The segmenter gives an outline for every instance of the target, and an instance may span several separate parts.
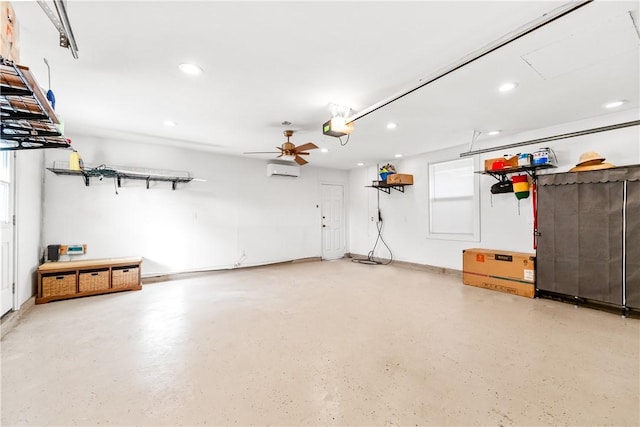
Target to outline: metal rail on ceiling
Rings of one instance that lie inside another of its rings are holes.
[[[548,142],[565,139],[613,130],[640,125],[640,120],[635,120],[633,121],[625,122],[599,127],[572,132],[540,138],[512,143],[504,145],[460,153],[460,157],[464,157],[469,156],[508,149],[522,146]]]
[[[440,79],[515,41],[541,28],[562,17],[567,15],[594,1],[592,0],[572,2],[567,3],[544,15],[539,18],[528,23],[513,32],[498,39],[477,51],[470,54],[432,76],[426,79],[416,86],[392,96],[369,107],[352,116],[346,118],[346,124],[354,122],[368,115]]]
[[[78,59],[78,49],[66,9],[66,0],[53,0],[52,2],[56,11],[55,13],[49,5],[47,1],[39,0],[37,2],[54,25],[59,33],[59,43],[61,47],[68,48],[75,59]]]

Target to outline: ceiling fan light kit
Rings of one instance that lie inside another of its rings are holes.
[[[301,156],[310,154],[306,150],[318,149],[318,146],[311,142],[310,142],[297,146],[289,141],[294,132],[293,130],[286,130],[282,133],[287,137],[287,141],[280,146],[275,148],[281,151],[271,152],[246,152],[243,154],[280,154],[275,157],[284,160],[290,160],[294,161],[301,166],[309,163]]]

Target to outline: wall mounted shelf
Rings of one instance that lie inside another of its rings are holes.
[[[366,187],[379,189],[377,190],[390,194],[392,189],[404,193],[404,187],[408,185],[413,185],[411,184],[398,184],[400,183],[389,184],[384,181],[373,181],[371,185]]]
[[[54,111],[28,68],[17,64],[0,56],[0,112],[2,121],[1,132],[0,151],[53,148],[69,148],[70,143],[62,134],[56,125],[61,124]]]
[[[544,165],[528,166],[522,166],[510,168],[499,170],[492,170],[478,171],[474,173],[489,175],[493,177],[499,181],[506,181],[509,175],[524,172],[531,176],[534,180],[536,177],[537,171],[540,170],[556,168],[556,166],[549,164],[542,164]]]
[[[118,187],[121,187],[123,179],[146,181],[146,187],[148,190],[151,182],[171,182],[173,190],[176,190],[178,183],[187,183],[193,180],[187,173],[165,174],[155,173],[150,171],[138,170],[125,170],[118,168],[103,165],[91,168],[86,168],[82,170],[76,170],[60,167],[54,164],[54,167],[46,169],[57,175],[82,176],[86,187],[90,185],[90,178],[114,178]]]

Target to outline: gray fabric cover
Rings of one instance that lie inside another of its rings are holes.
[[[636,181],[640,181],[640,165],[633,165],[595,171],[573,172],[537,175],[537,186],[560,185],[582,183],[598,183],[613,182]]]
[[[627,182],[627,200],[626,223],[626,305],[633,308],[640,309],[640,181]]]
[[[550,185],[540,186],[538,190],[538,228],[539,232],[537,254],[537,285],[538,289],[591,299],[618,305],[622,305],[622,258],[623,182],[613,182],[603,183],[597,182],[568,185]]]

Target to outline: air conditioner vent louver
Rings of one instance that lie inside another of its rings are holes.
[[[299,177],[300,173],[300,167],[298,166],[278,164],[267,164],[267,176],[280,176],[295,177]]]

